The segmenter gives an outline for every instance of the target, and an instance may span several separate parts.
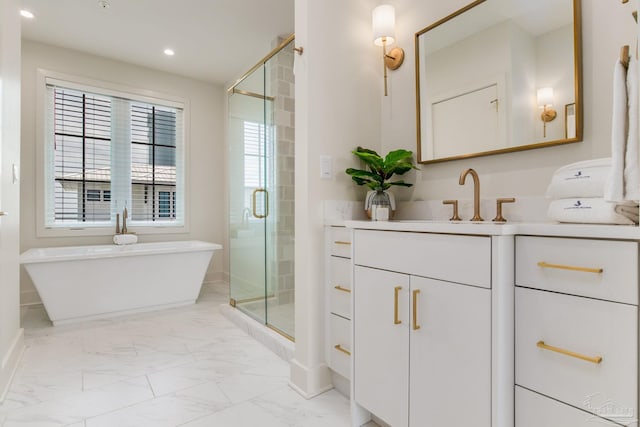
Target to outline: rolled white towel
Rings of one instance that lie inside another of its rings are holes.
[[[638,221],[616,211],[616,206],[635,207],[637,210],[638,204],[631,202],[626,202],[618,204],[614,203],[610,203],[601,198],[569,198],[565,199],[554,200],[550,204],[548,210],[548,217],[559,222],[576,223],[601,224],[609,224],[630,225],[637,224]]]
[[[556,199],[584,197],[603,197],[605,186],[609,177],[611,166],[611,158],[601,158],[573,163],[562,167],[555,171],[553,175],[546,194],[548,198]]]

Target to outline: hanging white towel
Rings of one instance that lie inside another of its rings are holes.
[[[604,196],[605,200],[613,202],[620,202],[624,200],[624,167],[627,133],[627,101],[626,78],[626,69],[618,59],[614,67],[613,86],[613,101],[611,146],[612,160],[612,165],[609,179],[605,188]]]
[[[638,63],[637,58],[631,58],[628,66],[626,84],[627,88],[628,110],[628,131],[625,154],[624,177],[624,183],[625,187],[624,200],[640,200],[640,151],[639,112],[638,103],[639,99],[638,86]]]

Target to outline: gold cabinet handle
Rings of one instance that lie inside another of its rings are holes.
[[[6,216],[8,213],[4,211],[0,211],[0,216]]]
[[[420,292],[420,290],[413,290],[413,314],[412,321],[413,325],[412,326],[413,330],[417,330],[420,329],[420,325],[417,324],[417,297]]]
[[[334,244],[341,245],[351,245],[351,242],[345,241],[334,241]]]
[[[346,288],[341,286],[342,285],[337,285],[333,288],[339,291],[347,293],[351,293],[351,289]]]
[[[596,364],[600,364],[602,361],[602,357],[598,356],[594,357],[587,356],[568,350],[548,345],[543,341],[537,341],[537,347],[547,350],[555,352],[568,356],[576,358],[590,362]]]
[[[396,286],[394,289],[394,325],[398,325],[402,323],[401,321],[398,317],[398,315],[399,293],[402,288],[402,286]]]
[[[561,265],[557,264],[552,264],[542,261],[541,261],[536,264],[542,268],[546,268],[561,269],[566,270],[583,272],[599,274],[603,273],[603,268],[593,268],[574,266]]]
[[[334,346],[334,347],[336,350],[341,352],[349,356],[351,356],[351,352],[348,350],[344,348],[339,344],[335,345]]]
[[[257,188],[253,191],[252,196],[252,212],[254,217],[260,219],[262,219],[268,217],[269,213],[269,194],[267,190],[263,188]],[[256,207],[256,203],[257,193],[261,192],[265,193],[265,213],[266,214],[262,215],[257,214]]]

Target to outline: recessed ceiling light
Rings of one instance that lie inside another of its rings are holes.
[[[20,15],[23,17],[27,18],[32,19],[34,18],[34,14],[32,12],[23,9],[23,10],[20,11]]]
[[[164,50],[164,54],[168,56],[173,56],[175,53],[172,49],[168,48]]]

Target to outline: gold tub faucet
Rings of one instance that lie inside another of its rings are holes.
[[[470,168],[463,171],[460,176],[459,181],[459,185],[464,185],[467,175],[471,174],[473,179],[474,187],[474,214],[470,221],[483,221],[483,219],[480,215],[480,184],[479,177],[477,173],[474,169]]]

